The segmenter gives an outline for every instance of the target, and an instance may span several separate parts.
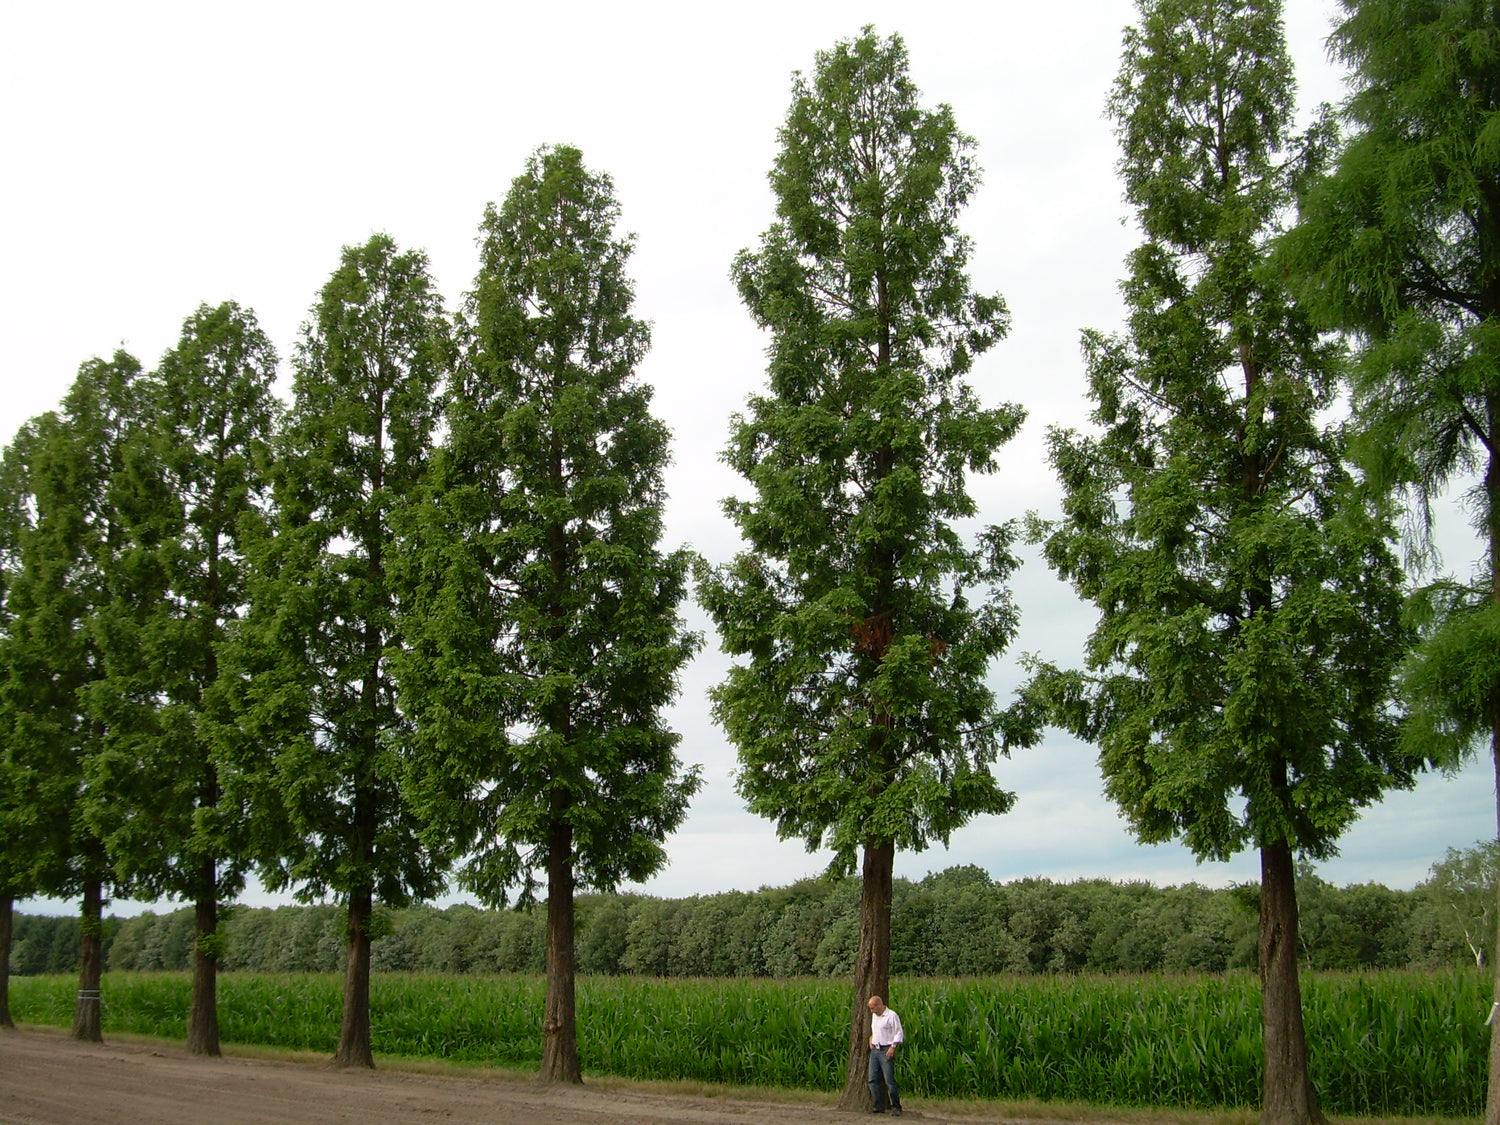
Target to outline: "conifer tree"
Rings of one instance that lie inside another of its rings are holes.
[[[9,734],[15,721],[7,709],[20,701],[5,690],[0,679],[0,1028],[14,1027],[9,1005],[9,983],[15,900],[29,896],[36,884],[35,856],[28,835],[29,815],[26,808],[27,777],[24,760],[14,752]],[[34,521],[28,483],[30,458],[43,420],[34,419],[24,424],[0,456],[0,677],[6,665],[6,648],[12,637],[12,586],[20,571],[22,540]]]
[[[429,503],[417,513],[403,566],[416,593],[404,622],[409,644],[397,659],[403,704],[419,722],[416,786],[429,794],[424,813],[432,824],[463,826],[468,857],[460,881],[495,906],[515,892],[524,904],[543,886],[548,908],[542,1080],[580,1082],[574,1007],[574,891],[644,879],[665,863],[664,838],[679,824],[699,779],[681,768],[660,712],[676,693],[678,672],[699,643],[679,619],[690,554],[660,550],[669,431],[650,412],[651,388],[635,376],[648,342],[648,326],[631,312],[633,292],[625,267],[633,244],[615,232],[619,209],[609,177],[586,169],[578,150],[560,145],[535,152],[499,207],[489,206],[482,225],[482,266],[468,304],[470,336],[447,403],[447,435],[434,463]]]
[[[1327,129],[1292,134],[1293,84],[1277,3],[1264,0],[1142,0],[1110,105],[1122,145],[1121,174],[1144,236],[1123,286],[1129,317],[1124,335],[1084,334],[1096,435],[1054,432],[1050,455],[1065,488],[1064,518],[1045,535],[1046,558],[1101,614],[1080,673],[1041,667],[1034,685],[1063,726],[1098,745],[1106,789],[1143,842],[1180,838],[1200,859],[1221,859],[1253,847],[1261,860],[1259,950],[1265,1059],[1262,1120],[1269,1125],[1323,1120],[1308,1071],[1297,968],[1296,858],[1331,856],[1343,830],[1388,787],[1408,787],[1420,763],[1398,747],[1390,704],[1393,672],[1408,640],[1400,620],[1402,575],[1392,553],[1391,523],[1347,463],[1344,427],[1329,420],[1340,386],[1341,350],[1319,336],[1266,258],[1301,178],[1315,170]]]
[[[370,947],[376,902],[398,906],[441,890],[445,857],[422,848],[419,824],[403,790],[412,725],[399,708],[388,662],[402,593],[388,574],[398,510],[415,499],[426,468],[438,407],[437,390],[447,368],[448,328],[422,252],[400,252],[389,235],[375,235],[364,246],[344,248],[340,265],[322,290],[294,357],[293,403],[276,445],[271,526],[249,543],[249,612],[224,655],[224,686],[209,699],[230,717],[213,728],[225,771],[226,799],[253,805],[251,847],[269,889],[293,888],[304,900],[336,895],[347,907],[347,950],[343,1013],[335,1066],[372,1066],[369,997]]]
[[[1403,735],[1413,751],[1452,764],[1484,748],[1500,785],[1500,381],[1500,11],[1492,0],[1343,0],[1345,16],[1330,41],[1335,54],[1352,69],[1351,91],[1341,110],[1350,138],[1327,177],[1306,193],[1298,226],[1288,237],[1282,262],[1323,325],[1351,333],[1357,344],[1354,394],[1365,464],[1378,481],[1403,488],[1421,515],[1416,526],[1430,532],[1432,502],[1455,484],[1474,479],[1471,497],[1482,558],[1472,581],[1435,581],[1414,600],[1423,640],[1402,674],[1402,693],[1411,714]],[[1500,1125],[1500,1035],[1491,1034],[1486,1121]],[[1500,951],[1497,946],[1495,1000],[1500,1005]],[[1500,791],[1497,787],[1497,841],[1500,835]]]
[[[94,821],[120,870],[128,872],[144,894],[191,899],[196,911],[192,999],[188,1023],[188,1048],[193,1054],[219,1054],[215,963],[222,941],[219,904],[241,890],[248,865],[237,809],[221,806],[220,771],[208,737],[213,720],[204,707],[219,677],[219,654],[228,624],[244,606],[246,578],[238,525],[264,501],[270,440],[278,409],[271,389],[277,374],[275,351],[249,311],[227,302],[214,309],[204,306],[184,323],[180,340],[145,383],[151,402],[139,457],[117,490],[135,499],[118,563],[130,570],[133,597],[148,596],[133,629],[116,628],[108,637],[107,679],[97,694],[112,709],[111,735],[93,767],[96,784],[111,797],[93,810]]]
[[[114,797],[93,770],[112,732],[99,688],[107,673],[107,636],[127,628],[150,595],[136,588],[119,559],[127,538],[129,492],[121,487],[139,437],[142,412],[139,362],[121,350],[110,360],[93,359],[83,364],[58,413],[41,417],[29,431],[23,501],[30,520],[20,527],[6,593],[6,634],[0,656],[0,706],[22,832],[18,843],[30,856],[29,889],[58,897],[80,897],[82,930],[79,989],[72,1030],[73,1037],[97,1042],[101,1037],[100,992],[105,894],[129,888],[119,880],[92,813]]]
[[[812,77],[797,75],[771,179],[779,216],[755,251],[741,252],[733,267],[742,300],[769,337],[769,388],[733,420],[725,458],[752,486],[754,498],[725,502],[747,546],[728,566],[700,573],[701,597],[728,652],[745,658],[713,692],[715,716],[739,750],[739,790],[754,811],[775,821],[780,836],[831,848],[840,872],[861,864],[864,886],[843,1106],[867,1107],[868,995],[889,996],[890,913],[895,852],[940,842],[977,814],[1005,812],[1013,802],[990,770],[997,753],[1032,736],[1025,716],[998,708],[985,676],[1014,634],[1018,617],[1003,584],[1015,565],[1009,526],[992,526],[967,542],[954,524],[976,515],[965,476],[995,471],[997,450],[1016,433],[1024,414],[1017,406],[984,407],[966,380],[974,360],[1003,336],[1009,321],[1001,298],[973,293],[966,271],[970,246],[958,219],[979,182],[970,139],[958,130],[949,106],[922,107],[900,38],[881,39],[868,29],[820,54]]]

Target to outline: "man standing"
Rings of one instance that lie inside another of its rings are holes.
[[[894,1070],[894,1063],[897,1047],[904,1042],[904,1033],[900,1019],[896,1012],[887,1007],[880,996],[872,995],[867,1002],[871,1015],[871,1029],[868,1079],[875,1113],[885,1112],[888,1100],[892,1116],[900,1116],[902,1112]]]

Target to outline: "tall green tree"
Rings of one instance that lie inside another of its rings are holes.
[[[862,865],[863,894],[843,1106],[867,1106],[868,994],[889,994],[890,916],[894,852],[942,841],[976,814],[1005,812],[1014,801],[990,772],[997,753],[1032,734],[1023,716],[1000,710],[984,677],[1015,632],[1017,613],[1002,585],[1015,565],[1010,526],[992,526],[967,542],[955,525],[976,515],[965,475],[995,471],[995,451],[1016,433],[1024,414],[1018,406],[983,407],[965,379],[973,361],[1004,335],[1009,321],[1002,298],[973,293],[966,271],[970,247],[958,219],[978,183],[972,140],[957,129],[950,107],[923,108],[900,38],[882,39],[868,30],[819,54],[813,76],[797,75],[771,179],[779,216],[755,250],[740,253],[732,269],[744,303],[769,335],[769,389],[733,419],[726,461],[750,481],[755,498],[725,502],[747,546],[728,566],[700,573],[701,597],[728,652],[745,658],[713,692],[715,716],[739,750],[739,790],[754,811],[775,820],[779,836],[833,849],[835,871]]]
[[[404,620],[411,643],[396,659],[403,704],[418,720],[430,821],[467,827],[468,858],[460,879],[486,902],[498,906],[514,890],[527,903],[544,881],[547,899],[546,991],[541,1079],[580,1082],[574,1009],[575,891],[644,879],[665,863],[664,838],[680,823],[699,777],[682,770],[660,712],[676,693],[678,672],[699,644],[679,618],[691,554],[660,550],[669,432],[650,412],[652,389],[634,374],[648,344],[648,326],[632,314],[633,291],[626,267],[633,241],[615,233],[619,209],[609,177],[586,168],[577,149],[560,145],[535,152],[499,208],[489,206],[482,225],[482,266],[467,308],[471,334],[447,404],[447,437],[434,463],[431,497],[411,538],[409,565],[421,594]]]
[[[20,529],[6,591],[6,632],[0,662],[0,713],[6,720],[7,752],[21,846],[30,857],[28,881],[35,892],[81,899],[80,984],[72,1031],[76,1039],[101,1039],[99,988],[102,974],[102,914],[107,892],[127,888],[118,878],[91,814],[113,797],[90,771],[111,732],[96,689],[106,674],[105,639],[145,602],[120,561],[129,523],[128,494],[121,489],[141,427],[140,363],[122,350],[110,360],[93,359],[83,364],[58,413],[41,417],[29,432],[24,499],[19,502],[30,518]]]
[[[1370,469],[1381,482],[1405,485],[1430,529],[1431,502],[1455,483],[1478,478],[1470,494],[1483,556],[1472,582],[1438,582],[1417,600],[1425,630],[1418,651],[1403,673],[1403,692],[1412,716],[1405,735],[1415,750],[1452,764],[1486,746],[1500,782],[1500,484],[1500,11],[1492,0],[1344,0],[1345,18],[1332,36],[1333,51],[1352,69],[1352,89],[1341,110],[1350,136],[1330,174],[1306,195],[1299,224],[1287,242],[1287,268],[1323,323],[1352,333],[1358,345],[1354,396]],[[1500,1035],[1491,1035],[1487,1122],[1500,1125]],[[1495,998],[1500,1003],[1500,953],[1497,949]],[[1500,836],[1500,794],[1497,789],[1497,841]]]
[[[36,883],[35,858],[27,832],[31,820],[25,798],[27,790],[24,760],[15,755],[9,735],[15,719],[8,709],[22,702],[0,686],[0,1028],[14,1027],[9,1005],[9,984],[15,900],[29,896]],[[26,532],[32,526],[34,512],[29,493],[30,458],[40,430],[47,421],[34,419],[24,424],[0,456],[0,676],[6,667],[6,648],[12,637],[11,621],[13,614],[11,590],[22,566],[21,551]]]
[[[1360,811],[1389,787],[1408,787],[1419,762],[1399,747],[1389,705],[1394,669],[1408,642],[1400,617],[1402,575],[1391,550],[1392,527],[1347,465],[1343,426],[1328,421],[1340,387],[1341,350],[1320,338],[1266,259],[1301,178],[1314,171],[1327,128],[1293,135],[1293,80],[1277,3],[1260,0],[1141,0],[1139,25],[1127,31],[1122,67],[1110,104],[1123,150],[1120,169],[1144,237],[1123,284],[1129,327],[1122,336],[1084,335],[1096,435],[1053,432],[1050,455],[1064,486],[1064,518],[1040,533],[1049,563],[1101,612],[1080,673],[1039,668],[1035,685],[1061,725],[1098,745],[1106,789],[1143,842],[1180,838],[1199,858],[1219,860],[1252,846],[1261,860],[1259,946],[1265,1057],[1262,1121],[1298,1124],[1323,1120],[1308,1072],[1297,966],[1296,857],[1325,858]]]
[[[151,403],[140,462],[121,486],[137,498],[121,563],[130,566],[135,595],[153,593],[136,627],[111,634],[107,681],[99,693],[120,718],[94,764],[95,782],[111,799],[96,811],[95,822],[119,869],[129,873],[144,894],[184,898],[196,904],[193,982],[187,1041],[192,1054],[219,1054],[216,986],[222,902],[242,890],[249,861],[238,808],[223,801],[220,771],[208,735],[213,718],[204,711],[219,676],[219,654],[228,627],[245,603],[245,565],[239,523],[264,505],[271,435],[280,410],[272,392],[277,366],[275,351],[251,312],[231,303],[201,307],[185,321],[179,341],[145,382]]]
[[[411,740],[411,721],[398,707],[387,651],[399,641],[395,624],[402,593],[388,573],[398,510],[418,496],[439,410],[437,391],[448,366],[448,327],[421,251],[400,252],[389,235],[376,235],[361,247],[347,247],[305,326],[294,359],[293,402],[275,448],[273,526],[249,545],[248,612],[223,656],[233,718],[216,727],[217,752],[226,766],[226,800],[252,803],[251,851],[262,861],[262,876],[272,890],[291,886],[303,900],[335,895],[347,906],[346,975],[336,1066],[372,1066],[369,995],[371,929],[375,902],[396,906],[435,894],[442,888],[445,857],[421,846],[419,822],[402,787]]]

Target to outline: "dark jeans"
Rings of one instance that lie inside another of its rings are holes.
[[[888,1058],[885,1051],[872,1048],[869,1055],[868,1072],[868,1080],[874,1108],[881,1111],[887,1107],[886,1091],[888,1090],[890,1108],[900,1108],[899,1094],[894,1071],[894,1059]]]

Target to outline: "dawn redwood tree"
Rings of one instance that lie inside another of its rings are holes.
[[[9,734],[13,720],[6,708],[20,702],[0,687],[0,1028],[15,1027],[9,1006],[9,982],[15,900],[27,897],[35,883],[34,856],[27,840],[24,794],[25,776],[23,764],[13,756]],[[5,648],[11,636],[11,585],[21,566],[20,551],[25,529],[31,526],[33,513],[28,490],[29,460],[39,425],[34,419],[24,424],[0,456],[0,675],[5,667]]]
[[[225,703],[233,718],[214,727],[227,799],[251,805],[250,849],[270,890],[292,887],[306,901],[335,895],[347,905],[347,957],[342,1022],[334,1064],[371,1067],[369,987],[373,905],[403,905],[441,890],[445,857],[421,846],[420,826],[403,790],[412,724],[398,707],[388,660],[401,596],[388,571],[398,510],[416,497],[426,468],[438,410],[437,390],[448,366],[448,327],[422,252],[401,250],[383,233],[359,247],[347,247],[305,325],[294,359],[293,401],[275,447],[272,524],[249,542],[248,611],[222,655]]]
[[[29,518],[19,529],[6,590],[6,630],[0,654],[0,715],[4,715],[8,774],[20,836],[15,842],[29,857],[29,890],[81,900],[81,948],[79,993],[72,1028],[73,1037],[96,1042],[101,1038],[99,989],[102,972],[103,909],[107,893],[121,888],[105,844],[91,823],[90,810],[113,798],[91,774],[92,760],[103,751],[110,730],[96,690],[106,674],[105,639],[146,601],[119,562],[129,519],[120,487],[141,427],[140,363],[121,350],[110,361],[95,358],[83,364],[59,411],[36,420],[28,432],[24,496],[19,503]]]
[[[1303,199],[1299,224],[1288,237],[1284,262],[1297,288],[1324,325],[1349,332],[1358,344],[1353,395],[1368,467],[1378,481],[1404,487],[1431,529],[1431,501],[1455,482],[1478,478],[1469,495],[1484,560],[1472,582],[1437,582],[1414,599],[1424,629],[1420,646],[1402,673],[1402,693],[1411,715],[1403,735],[1413,751],[1452,764],[1486,746],[1500,786],[1500,7],[1492,0],[1343,0],[1346,17],[1332,36],[1332,50],[1352,71],[1352,90],[1340,111],[1350,137],[1331,170]],[[1486,1121],[1500,1125],[1500,1035],[1491,1035]],[[1497,947],[1495,998],[1500,1003],[1500,951]],[[1497,841],[1500,835],[1500,791],[1497,787]]]
[[[525,904],[543,883],[548,901],[542,1081],[581,1082],[574,1013],[575,890],[611,891],[623,880],[643,880],[665,863],[663,840],[680,823],[699,776],[682,770],[660,712],[676,693],[678,672],[700,643],[679,618],[691,553],[660,551],[669,432],[649,411],[653,391],[634,374],[648,344],[648,325],[632,314],[633,290],[625,268],[633,242],[614,233],[619,209],[609,177],[586,169],[576,148],[557,146],[536,151],[499,208],[487,207],[482,227],[482,266],[468,304],[468,340],[447,399],[445,441],[434,461],[429,503],[417,512],[403,564],[415,593],[404,622],[409,644],[396,658],[402,705],[417,718],[420,753],[413,788],[427,788],[429,822],[462,828],[467,859],[460,880],[489,905],[501,905],[514,890]]]
[[[263,507],[271,437],[279,409],[272,391],[277,365],[275,351],[252,313],[232,303],[201,307],[185,321],[179,341],[146,382],[151,403],[141,462],[120,487],[137,498],[121,563],[130,567],[135,594],[154,593],[134,628],[110,636],[107,680],[98,692],[118,716],[104,750],[92,762],[95,784],[111,798],[93,811],[94,822],[119,867],[147,894],[185,899],[195,903],[194,975],[186,1045],[194,1054],[219,1055],[216,988],[222,902],[240,893],[249,862],[236,807],[221,807],[223,788],[209,735],[214,718],[205,709],[219,676],[219,653],[228,627],[245,602],[245,566],[239,522]]]
[[[1261,859],[1259,947],[1265,1057],[1262,1121],[1304,1124],[1323,1120],[1308,1072],[1297,969],[1296,857],[1326,858],[1358,812],[1390,787],[1408,787],[1421,763],[1398,745],[1390,704],[1395,666],[1409,643],[1400,619],[1401,583],[1389,519],[1347,465],[1343,426],[1329,421],[1340,385],[1341,349],[1321,338],[1289,296],[1281,270],[1266,267],[1269,246],[1302,178],[1314,171],[1327,128],[1292,134],[1293,82],[1277,3],[1262,0],[1142,0],[1110,105],[1122,145],[1121,173],[1143,235],[1123,285],[1129,324],[1123,336],[1084,334],[1095,434],[1052,433],[1051,458],[1064,486],[1063,520],[1038,531],[1049,563],[1101,612],[1081,673],[1040,667],[1033,687],[1061,725],[1098,746],[1107,791],[1145,843],[1180,838],[1199,858],[1220,860],[1251,846]]]
[[[967,542],[954,525],[976,515],[965,474],[994,472],[996,450],[1016,433],[1024,414],[1018,406],[983,407],[965,379],[974,360],[1003,336],[1009,321],[1001,298],[973,293],[966,272],[970,243],[958,228],[959,214],[979,183],[971,139],[957,129],[950,107],[922,108],[900,38],[880,39],[871,29],[820,54],[811,79],[797,74],[771,180],[779,215],[756,250],[739,254],[732,272],[751,315],[769,334],[769,389],[733,419],[726,461],[751,482],[754,498],[725,502],[747,548],[725,567],[700,571],[700,596],[728,652],[745,658],[713,692],[714,715],[739,750],[738,789],[755,812],[775,820],[779,836],[833,849],[835,871],[862,864],[863,893],[843,1106],[867,1108],[868,994],[888,995],[894,852],[942,841],[976,814],[1005,812],[1014,801],[990,772],[997,753],[1032,737],[1026,715],[999,709],[985,678],[992,662],[1014,636],[1018,615],[1002,584],[1015,565],[1010,526],[987,527]]]

